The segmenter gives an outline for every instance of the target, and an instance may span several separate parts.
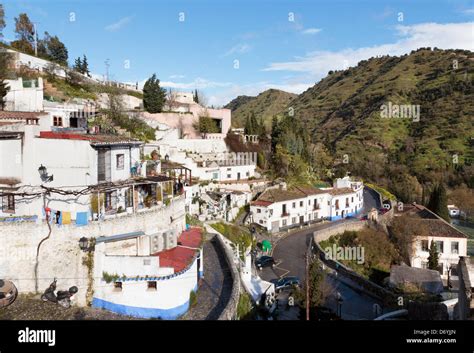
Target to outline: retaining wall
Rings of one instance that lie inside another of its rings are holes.
[[[217,320],[235,320],[237,317],[237,308],[239,300],[240,294],[240,278],[239,271],[236,264],[234,260],[234,255],[232,250],[230,246],[230,242],[221,234],[213,228],[206,224],[205,227],[208,233],[216,234],[219,246],[225,255],[226,261],[229,267],[233,281],[232,286],[232,291],[228,302]]]

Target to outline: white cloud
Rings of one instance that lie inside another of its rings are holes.
[[[169,78],[172,79],[180,79],[185,78],[185,75],[175,74],[174,75],[170,75]]]
[[[469,8],[471,9],[466,9],[462,11],[463,13],[469,15],[473,15],[474,13],[474,8]]]
[[[452,23],[446,24],[426,23],[408,26],[396,26],[397,33],[401,38],[397,42],[368,47],[364,47],[356,49],[349,48],[338,51],[317,51],[308,53],[302,57],[296,57],[291,61],[270,63],[263,71],[284,71],[303,72],[310,73],[315,80],[324,77],[329,70],[341,69],[356,65],[359,61],[374,57],[381,55],[402,55],[416,49],[423,47],[437,47],[441,49],[463,49],[474,50],[473,32],[474,28],[474,22],[468,22],[464,23]]]
[[[316,28],[310,28],[306,29],[300,32],[303,34],[311,35],[316,34],[320,32],[321,32],[322,29]]]
[[[235,45],[231,48],[225,53],[224,52],[223,56],[228,56],[234,54],[243,54],[248,52],[251,48],[251,46],[246,43],[240,43],[236,45]]]
[[[129,16],[122,18],[116,22],[106,26],[105,29],[105,30],[110,32],[114,32],[119,30],[126,25],[132,21],[133,16]]]

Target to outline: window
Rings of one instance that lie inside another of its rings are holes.
[[[426,261],[422,261],[421,264],[421,268],[424,269],[428,269],[428,262]]]
[[[263,224],[263,220],[259,220],[259,223],[262,224]]]
[[[300,201],[300,207],[303,207],[303,201]]]
[[[355,202],[354,201],[354,197],[351,197],[351,203]]]
[[[15,211],[15,196],[13,195],[7,195],[2,197],[2,211],[6,213],[14,213]]]
[[[336,216],[338,216],[339,215],[337,210],[336,212]]]
[[[316,211],[314,214],[314,218],[315,220],[318,219],[318,214]]]
[[[428,252],[429,250],[429,244],[428,240],[422,240],[421,243],[421,250],[424,251]]]
[[[121,291],[123,289],[122,286],[122,282],[114,282],[114,290],[119,291]]]
[[[444,253],[444,242],[442,241],[435,241],[436,246],[439,253]]]
[[[227,178],[230,179],[231,178],[231,174],[227,174]]]
[[[293,202],[292,205],[293,208],[296,208],[296,202]]]
[[[454,241],[452,242],[451,243],[451,253],[454,254],[458,254],[459,252],[459,242]]]
[[[286,226],[287,224],[287,220],[285,219],[283,220],[282,221],[282,226]]]
[[[119,170],[123,170],[124,168],[124,154],[117,154],[116,157],[116,169]]]
[[[335,206],[336,210],[339,210],[339,200],[335,200]]]
[[[63,126],[62,117],[60,117],[54,116],[53,119],[53,126],[63,127],[61,126]]]
[[[311,205],[311,200],[308,200],[308,205]]]
[[[282,216],[286,216],[288,215],[287,213],[286,204],[283,204],[282,207]]]
[[[291,220],[292,224],[296,224],[296,217],[292,217],[292,222]]]
[[[247,170],[246,175],[248,178],[250,175],[250,174]]]
[[[112,199],[112,193],[114,192],[106,192],[105,195],[105,208],[107,211],[112,209],[113,208]]]
[[[231,168],[227,168],[227,171],[231,171]]]
[[[218,173],[213,173],[212,179],[216,179],[217,181],[218,177]]]
[[[257,213],[261,213],[261,209],[257,208]]]
[[[157,281],[148,281],[147,284],[147,288],[150,290],[157,290]]]

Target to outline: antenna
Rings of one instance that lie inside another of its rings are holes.
[[[109,71],[110,63],[110,59],[107,58],[105,61],[106,69],[106,82],[109,82]]]

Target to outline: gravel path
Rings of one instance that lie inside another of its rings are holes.
[[[224,255],[216,240],[207,238],[204,244],[203,254],[204,258],[204,276],[201,280],[197,295],[197,303],[180,319],[185,320],[217,320],[220,314],[229,300],[232,289],[232,279],[230,271]],[[209,233],[206,237],[210,237]]]

